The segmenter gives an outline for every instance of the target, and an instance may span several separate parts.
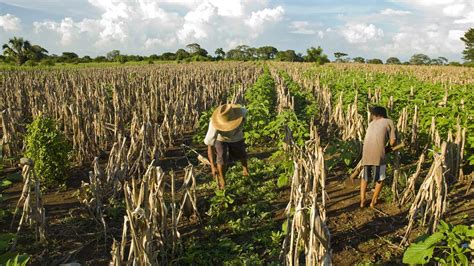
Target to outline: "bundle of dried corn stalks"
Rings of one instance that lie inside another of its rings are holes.
[[[22,174],[24,183],[21,195],[13,213],[13,219],[12,217],[11,227],[13,227],[16,215],[21,205],[22,205],[22,214],[17,229],[17,234],[19,233],[24,223],[34,224],[35,228],[35,236],[37,241],[46,241],[46,221],[45,210],[43,206],[42,198],[40,188],[40,182],[34,170],[34,163],[31,159],[23,158],[19,161],[22,166]],[[16,246],[17,237],[12,246],[12,250]]]
[[[326,196],[325,187],[326,177],[323,150],[319,145],[319,139],[315,138],[306,143],[305,147],[301,149],[295,146],[288,146],[293,156],[294,170],[293,176],[291,182],[291,190],[290,199],[285,212],[287,217],[287,235],[284,241],[281,256],[282,261],[287,265],[299,265],[303,256],[306,265],[331,265],[330,234],[326,222]]]
[[[443,142],[441,149],[441,153],[434,152],[434,159],[430,169],[417,193],[413,203],[410,208],[408,218],[409,222],[407,226],[405,234],[400,244],[403,245],[408,242],[410,233],[417,218],[421,218],[423,227],[428,224],[430,232],[434,231],[446,210],[447,196],[447,185],[445,179],[446,168],[444,164],[446,153],[447,143]]]
[[[169,226],[167,222],[168,208],[164,201],[164,173],[160,167],[156,167],[151,164],[140,182],[134,178],[124,184],[124,191],[126,207],[126,214],[124,221],[121,243],[114,240],[112,251],[112,261],[113,265],[123,265],[127,264],[140,265],[154,265],[167,263],[167,253],[171,252],[172,247],[177,243],[170,243]],[[128,246],[128,257],[125,253]],[[131,243],[127,243],[130,237]]]
[[[178,230],[178,225],[183,216],[199,218],[195,188],[196,190],[196,181],[192,164],[185,168],[184,181],[179,191],[180,197],[175,190],[175,176],[173,172],[170,173],[171,185],[170,195],[165,197],[165,174],[160,167],[154,166],[154,160],[149,166],[143,177],[139,180],[133,177],[124,184],[124,193],[126,208],[121,242],[114,241],[111,253],[113,265],[135,264],[140,265],[150,265],[167,264],[173,258],[179,255],[181,251],[180,242],[180,234]],[[128,257],[125,253],[128,247]],[[127,243],[130,238],[132,243]]]

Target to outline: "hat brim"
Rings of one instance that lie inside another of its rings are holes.
[[[226,132],[227,131],[231,131],[235,129],[240,126],[242,122],[244,117],[244,113],[240,105],[234,104],[233,103],[232,108],[238,109],[238,117],[232,120],[225,120],[221,117],[219,113],[220,107],[215,110],[212,115],[211,120],[213,127],[218,130]]]

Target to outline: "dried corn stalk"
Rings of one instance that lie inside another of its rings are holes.
[[[318,146],[319,140],[313,139],[308,141],[302,150],[293,145],[289,147],[293,155],[294,171],[291,183],[291,190],[290,199],[285,212],[287,217],[287,235],[284,241],[281,256],[281,258],[286,265],[300,265],[300,257],[304,254],[306,265],[331,265],[330,233],[326,224],[326,216],[325,201],[326,195],[325,188],[326,176],[323,152],[322,148]]]
[[[174,187],[174,174],[171,174],[171,215],[169,218],[169,209],[165,203],[164,192],[164,179],[165,175],[160,167],[153,166],[154,162],[152,162],[145,173],[140,182],[132,177],[130,182],[127,181],[124,186],[124,192],[126,207],[126,214],[122,234],[122,239],[120,243],[114,240],[114,244],[112,250],[112,263],[115,265],[131,264],[136,265],[149,265],[168,264],[170,258],[179,253],[179,247],[180,235],[177,229],[178,216],[176,211]],[[128,239],[132,239],[130,245],[127,245]],[[125,254],[127,247],[129,251],[128,256]]]
[[[34,170],[34,163],[31,159],[23,158],[19,161],[23,167],[22,172],[23,180],[24,184],[20,198],[16,205],[11,224],[13,227],[16,215],[21,205],[22,205],[22,214],[17,229],[17,234],[19,233],[24,223],[34,224],[35,228],[35,236],[37,241],[46,241],[46,223],[45,210],[43,206],[42,198],[40,188],[40,182]],[[12,246],[15,247],[17,239],[16,237]]]
[[[186,215],[189,217],[191,215],[199,218],[199,213],[197,208],[196,187],[196,183],[194,169],[192,163],[185,168],[184,181],[182,187],[178,190],[183,191],[179,211],[177,216],[176,223],[179,224],[180,219],[184,213]]]
[[[420,218],[423,226],[428,225],[428,229],[430,232],[434,231],[446,210],[447,194],[447,186],[445,180],[445,170],[444,163],[446,152],[447,143],[443,142],[440,154],[434,152],[434,160],[428,173],[419,189],[413,202],[410,208],[408,218],[409,222],[406,228],[406,231],[400,245],[406,244],[409,240],[408,238],[412,229],[416,219]]]
[[[402,205],[410,201],[414,198],[416,192],[415,190],[415,186],[418,178],[421,172],[421,168],[425,160],[425,153],[423,152],[420,156],[420,157],[417,163],[417,167],[415,172],[410,176],[407,182],[407,186],[405,188],[402,196],[400,200],[400,205]]]

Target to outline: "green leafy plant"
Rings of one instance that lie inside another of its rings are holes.
[[[41,181],[43,188],[51,188],[58,185],[62,185],[66,177],[66,173],[70,166],[69,160],[69,156],[71,149],[64,136],[61,132],[56,129],[55,122],[51,119],[40,116],[35,118],[33,122],[27,127],[26,144],[26,149],[25,156],[32,159],[34,163],[35,170]]]
[[[7,266],[22,266],[26,265],[29,260],[29,256],[25,255],[21,255],[16,253],[9,252],[7,251],[11,243],[14,239],[16,235],[12,233],[0,233],[0,266],[4,265]]]
[[[268,138],[267,134],[264,132],[268,122],[272,120],[275,115],[275,106],[276,100],[275,83],[268,69],[265,69],[264,74],[262,74],[252,87],[247,90],[244,96],[247,104],[246,105],[248,112],[244,135],[247,143],[251,145],[264,143]]]
[[[465,225],[458,225],[454,226],[441,220],[436,232],[429,236],[425,235],[419,238],[419,240],[409,246],[403,256],[403,263],[412,264],[425,264],[429,262],[435,261],[443,265],[468,265],[469,261],[469,254],[473,250],[468,246],[474,239],[474,225],[469,226]]]
[[[25,255],[16,255],[15,257],[8,260],[5,264],[5,266],[26,266],[30,258],[29,256]]]

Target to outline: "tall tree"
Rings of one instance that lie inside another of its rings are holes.
[[[304,59],[308,62],[315,62],[321,65],[329,62],[329,59],[328,59],[326,54],[323,54],[323,50],[319,45],[318,48],[311,47],[308,49],[307,50],[307,54]]]
[[[107,60],[112,61],[116,61],[118,60],[120,55],[120,51],[118,50],[113,50],[109,52],[106,55]]]
[[[9,40],[7,44],[2,45],[3,52],[6,57],[6,58],[14,60],[18,65],[22,65],[23,64],[28,60],[31,55],[31,46],[30,42],[21,38],[14,37],[14,38]]]
[[[427,55],[423,54],[414,54],[410,59],[410,64],[415,65],[427,65],[431,63],[431,60]]]
[[[215,54],[217,58],[218,59],[222,59],[224,58],[226,54],[224,50],[222,49],[224,48],[218,48],[215,50]]]
[[[365,59],[364,58],[359,56],[360,57],[357,57],[353,58],[353,62],[360,63],[365,63]]]
[[[257,57],[260,59],[266,60],[273,59],[278,51],[275,47],[271,46],[263,46],[258,48],[257,49]]]
[[[463,55],[463,59],[467,61],[474,62],[474,28],[470,28],[469,30],[465,32],[464,36],[460,38],[465,44],[465,49],[462,53]]]
[[[367,63],[370,64],[383,64],[383,61],[381,59],[373,58],[375,59],[371,59],[367,60]]]
[[[237,60],[249,60],[253,59],[254,51],[255,53],[255,48],[253,48],[247,45],[239,45],[233,49],[229,50],[226,55],[226,56],[228,59]]]
[[[430,64],[433,65],[446,65],[448,63],[448,59],[444,57],[440,57],[432,59],[431,58]]]
[[[207,56],[208,52],[204,49],[198,44],[196,43],[191,43],[193,44],[188,44],[186,47],[188,50],[191,56],[199,55],[202,56]]]
[[[298,62],[304,61],[301,55],[296,53],[294,50],[287,50],[285,51],[280,51],[276,53],[275,59],[279,61]]]
[[[341,58],[344,57],[348,55],[348,54],[341,52],[335,52],[334,55],[336,58],[336,62],[344,62],[344,59]]]
[[[394,64],[398,65],[402,63],[401,62],[397,57],[390,57],[386,60],[386,64]]]
[[[190,57],[190,55],[186,50],[182,49],[178,49],[175,54],[176,55],[176,59],[178,60],[182,60]]]

